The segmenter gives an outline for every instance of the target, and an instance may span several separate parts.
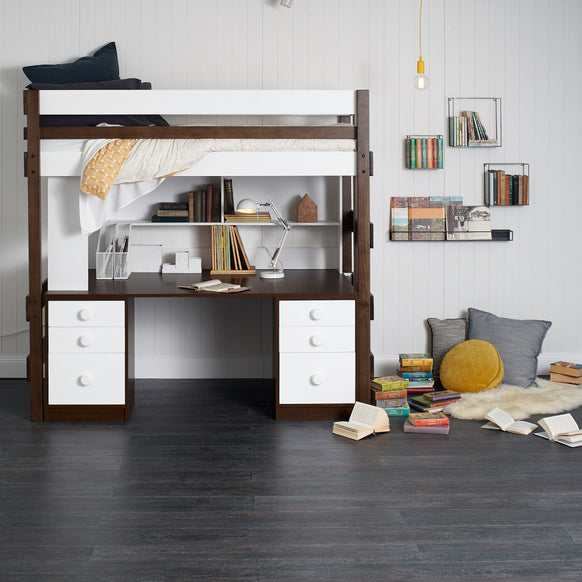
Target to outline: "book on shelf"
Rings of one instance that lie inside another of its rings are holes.
[[[473,147],[484,146],[494,146],[499,145],[499,139],[490,137],[482,121],[480,114],[475,111],[461,111],[459,115],[454,115],[449,117],[449,145],[454,147],[463,146]]]
[[[486,204],[497,206],[524,205],[528,205],[528,184],[529,180],[528,175],[522,174],[509,174],[500,169],[488,169],[486,176],[486,183],[484,200]]]
[[[433,363],[433,359],[431,355],[427,353],[400,353],[399,358],[400,368],[411,366],[413,367],[420,366],[429,366],[432,368]]]
[[[446,236],[447,240],[491,240],[491,210],[486,206],[450,206],[447,208],[446,221]]]
[[[359,440],[368,436],[390,431],[390,424],[388,416],[384,410],[375,406],[367,404],[357,401],[354,405],[348,421],[338,421],[333,423],[332,433],[341,436],[354,440]]]
[[[188,222],[188,216],[159,216],[158,214],[154,214],[151,218],[151,222],[160,222],[158,223],[167,222]]]
[[[163,209],[158,209],[156,215],[160,217],[188,217],[188,210],[183,210]]]
[[[378,388],[383,391],[388,391],[403,388],[407,388],[409,384],[409,380],[403,378],[397,375],[390,375],[392,376],[377,377],[372,380],[371,384],[373,388]]]
[[[582,431],[575,420],[570,413],[563,414],[545,417],[537,421],[539,426],[543,429],[549,440],[556,441],[562,440],[569,443],[575,443],[580,442],[582,445]]]
[[[450,432],[450,424],[445,425],[427,426],[415,426],[408,422],[404,422],[403,427],[403,432],[407,433],[422,434],[443,434],[448,435]]]
[[[406,388],[400,388],[396,389],[384,390],[376,386],[371,386],[371,392],[373,399],[378,400],[392,399],[399,398],[403,398],[407,397],[408,392]]]
[[[573,377],[582,377],[582,364],[564,361],[558,361],[550,364],[550,372]]]
[[[433,380],[433,376],[432,372],[411,372],[405,371],[407,372],[401,372],[400,375],[401,377],[410,381],[415,381],[424,380],[429,381]]]
[[[157,208],[158,206],[158,211],[161,210],[188,210],[188,201],[184,202],[162,202],[158,203]]]
[[[426,413],[418,412],[411,413],[406,421],[415,426],[442,426],[450,424],[450,419],[441,410],[436,412],[428,412]]]
[[[234,214],[235,212],[234,202],[233,187],[233,183],[231,178],[224,178],[223,182],[224,200],[224,214]]]
[[[398,375],[404,377],[403,374],[407,373],[418,372],[432,373],[432,364],[428,365],[403,366],[400,366],[398,370]]]
[[[415,136],[405,138],[405,164],[407,168],[412,169],[420,168],[429,169],[439,169],[443,167],[443,141],[442,136]]]
[[[241,213],[227,214],[224,215],[224,221],[227,222],[252,223],[266,223],[271,222],[271,217],[269,212],[256,212],[258,213],[246,214]]]
[[[188,285],[180,285],[179,288],[184,289],[216,293],[236,293],[248,290],[248,288],[239,284],[222,282],[221,280],[214,279]]]
[[[498,407],[495,407],[484,416],[489,422],[480,428],[498,430],[523,435],[528,435],[539,427],[535,424],[527,421],[517,421],[513,419],[510,414]]]

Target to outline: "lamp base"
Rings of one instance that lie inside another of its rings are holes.
[[[283,278],[285,277],[284,271],[261,271],[259,275],[260,278],[272,279],[276,279]]]

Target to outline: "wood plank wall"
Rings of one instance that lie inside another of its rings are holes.
[[[22,375],[28,346],[23,304],[27,289],[26,252],[26,187],[22,167],[22,90],[27,82],[20,68],[27,64],[60,62],[88,54],[111,40],[117,41],[122,76],[152,81],[154,88],[369,88],[371,92],[371,145],[375,153],[375,174],[371,186],[371,207],[376,227],[376,247],[372,253],[372,291],[376,300],[371,340],[379,374],[388,369],[399,351],[418,351],[427,347],[426,317],[458,317],[471,305],[505,316],[549,319],[554,323],[545,341],[543,363],[556,356],[582,358],[578,257],[582,203],[580,188],[581,129],[580,92],[582,5],[578,0],[424,0],[423,53],[431,83],[428,92],[415,92],[411,84],[418,52],[418,0],[295,0],[292,10],[282,7],[274,0],[0,0],[0,376]],[[526,208],[493,209],[494,227],[514,229],[513,243],[392,243],[387,238],[390,195],[462,195],[468,204],[482,201],[482,163],[523,161],[530,163],[531,205]],[[412,171],[403,169],[402,138],[409,133],[445,133],[447,96],[494,96],[503,98],[503,148],[473,150],[445,149],[445,171]],[[166,329],[160,337],[157,323],[146,319],[140,329],[144,346],[168,345]],[[144,347],[146,359],[170,357],[171,353]]]

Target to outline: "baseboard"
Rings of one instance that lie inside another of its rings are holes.
[[[550,363],[557,361],[566,361],[582,363],[582,354],[547,353],[543,353],[538,356],[538,375],[550,375]],[[398,355],[378,356],[374,355],[374,376],[382,376],[396,374],[398,367]]]
[[[6,357],[0,356],[0,378],[26,378],[26,357]]]
[[[258,358],[237,359],[211,358],[135,358],[135,378],[173,379],[204,378],[273,378],[274,374],[271,360]]]

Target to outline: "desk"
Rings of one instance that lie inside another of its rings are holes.
[[[226,301],[232,298],[272,298],[274,333],[273,349],[276,381],[276,419],[326,419],[345,418],[356,399],[356,293],[349,279],[335,270],[287,270],[283,279],[262,279],[257,276],[220,276],[223,281],[236,282],[249,287],[248,291],[238,294],[222,294],[185,290],[178,286],[212,278],[207,270],[200,274],[167,274],[135,273],[125,280],[96,280],[94,271],[90,271],[88,291],[50,291],[45,294],[47,335],[47,380],[44,387],[45,414],[46,420],[128,420],[135,395],[134,353],[134,299],[152,297],[189,297],[197,301],[210,297]]]

